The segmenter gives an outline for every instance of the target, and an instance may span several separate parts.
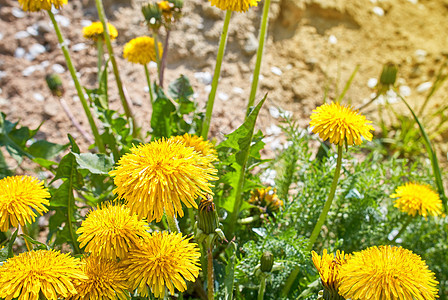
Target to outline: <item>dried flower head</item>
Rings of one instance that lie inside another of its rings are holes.
[[[338,293],[338,287],[340,283],[340,269],[342,265],[346,264],[349,259],[350,259],[350,255],[346,254],[342,251],[337,250],[336,254],[328,253],[325,248],[321,257],[314,251],[312,251],[312,261],[319,273],[322,284],[324,288],[324,295],[328,294],[332,296],[332,299],[337,299],[340,297]]]
[[[82,260],[83,264],[82,268],[88,278],[84,279],[78,279],[73,281],[77,292],[77,294],[70,297],[67,299],[74,300],[84,299],[99,300],[125,300],[129,299],[128,284],[128,279],[124,271],[122,263],[112,260],[105,259],[90,255]]]
[[[139,220],[135,214],[131,214],[130,209],[123,205],[114,205],[107,203],[90,212],[77,231],[80,235],[78,239],[81,248],[86,246],[85,251],[93,255],[108,259],[124,258],[129,250],[137,244],[144,236],[148,235],[146,230],[148,225],[144,220]]]
[[[6,232],[11,226],[18,227],[19,224],[23,226],[27,223],[33,223],[36,217],[36,212],[42,215],[44,213],[48,211],[46,205],[49,205],[50,194],[41,181],[31,176],[12,176],[0,179],[0,231]]]
[[[73,258],[69,254],[65,254],[52,250],[36,250],[22,253],[9,259],[0,266],[0,298],[11,300],[12,298],[35,300],[41,299],[38,294],[41,292],[45,299],[56,300],[62,297],[65,298],[72,294],[77,294],[72,280],[82,280],[87,278],[82,270],[79,259]]]
[[[437,284],[434,273],[430,271],[424,261],[419,256],[404,248],[392,246],[375,246],[359,252],[354,252],[348,262],[340,267],[340,278],[339,293],[347,299],[358,300],[377,300],[388,299],[393,300],[436,299],[438,293]]]
[[[366,120],[366,117],[360,114],[349,106],[345,106],[333,102],[330,104],[324,104],[313,110],[313,114],[311,116],[310,126],[315,127],[311,130],[320,136],[324,141],[328,139],[330,143],[341,146],[345,145],[360,145],[362,142],[361,136],[370,142],[372,139],[372,134],[370,131],[375,129],[370,125],[371,121]]]
[[[250,7],[257,6],[260,0],[210,0],[211,4],[212,5],[217,7],[222,10],[229,10],[237,12],[246,12]]]
[[[142,297],[148,297],[151,290],[156,298],[164,298],[165,294],[165,288],[168,288],[171,294],[174,294],[174,288],[182,292],[186,290],[187,286],[185,281],[190,281],[194,282],[198,276],[200,268],[199,258],[200,254],[198,246],[194,243],[190,243],[188,239],[183,238],[181,233],[155,232],[137,247],[130,250],[128,258],[122,262],[126,266],[125,271],[128,276],[133,289],[137,289]]]
[[[24,11],[36,12],[42,10],[49,10],[52,8],[52,4],[55,8],[59,9],[63,6],[61,5],[67,4],[67,0],[18,0],[19,3]]]
[[[436,192],[432,190],[430,186],[425,184],[410,183],[406,183],[405,185],[400,186],[396,189],[394,194],[390,195],[391,198],[397,198],[395,201],[395,207],[399,208],[402,211],[414,217],[417,213],[425,218],[429,215],[433,216],[437,216],[442,214],[442,202],[439,196]]]
[[[170,216],[183,216],[182,203],[189,207],[197,207],[196,199],[200,196],[204,197],[207,193],[212,194],[210,181],[218,179],[214,176],[217,171],[210,163],[209,158],[199,154],[191,147],[187,147],[183,144],[170,139],[162,139],[150,143],[132,147],[131,152],[121,157],[115,170],[111,171],[109,175],[114,176],[114,182],[117,187],[114,191],[121,199],[125,199],[132,212],[137,213],[141,218],[146,217],[150,223],[152,220],[161,221],[164,211]]]
[[[123,55],[124,58],[133,63],[145,65],[152,61],[156,62],[156,58],[155,43],[152,37],[145,36],[135,38],[130,41],[124,46]],[[163,48],[161,43],[159,41],[158,45],[159,49],[159,58],[161,58],[163,53]]]
[[[94,22],[89,25],[84,27],[82,31],[83,33],[83,37],[91,40],[96,41],[99,39],[103,39],[104,28],[102,23],[100,22]],[[108,23],[107,24],[110,36],[112,40],[116,39],[118,35],[117,29],[112,24]]]

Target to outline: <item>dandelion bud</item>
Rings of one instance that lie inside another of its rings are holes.
[[[144,16],[146,22],[149,27],[155,30],[157,30],[162,24],[162,17],[163,13],[161,9],[157,3],[149,3],[149,4],[142,6],[142,12]]]
[[[273,254],[269,251],[265,251],[262,255],[260,260],[261,264],[261,266],[260,268],[262,272],[270,272],[272,269],[274,262],[274,258]]]
[[[198,217],[199,215],[198,223],[198,227],[202,232],[206,234],[210,234],[215,233],[215,231],[219,226],[219,221],[218,217],[213,200],[212,196],[207,195],[206,199],[202,199],[199,205],[199,210]]]
[[[385,65],[384,64],[383,69],[380,78],[380,83],[383,85],[393,86],[395,84],[397,77],[398,68],[395,64],[391,63],[389,63]]]
[[[63,87],[61,78],[57,74],[53,73],[54,74],[48,74],[46,77],[46,81],[49,88],[54,96],[58,96],[59,97],[63,96],[64,92],[64,87]]]

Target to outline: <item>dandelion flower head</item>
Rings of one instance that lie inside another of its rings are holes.
[[[170,139],[184,143],[187,147],[193,147],[195,151],[205,156],[210,156],[211,160],[213,161],[217,160],[217,152],[214,146],[210,141],[206,140],[199,136],[193,135],[186,133],[186,134],[179,136],[175,136],[171,138]]]
[[[124,46],[123,55],[124,58],[133,63],[145,65],[152,61],[156,62],[156,58],[155,43],[152,37],[145,36],[135,38],[130,41]],[[163,48],[161,43],[159,41],[158,45],[159,51],[159,57],[162,57],[163,52]]]
[[[78,239],[81,248],[85,247],[85,251],[95,256],[109,259],[124,258],[129,250],[137,244],[144,236],[148,235],[147,230],[148,224],[144,220],[140,220],[135,214],[131,214],[130,209],[123,205],[115,205],[108,203],[90,212],[77,231],[80,235]]]
[[[27,223],[33,223],[36,217],[36,212],[42,215],[44,213],[48,211],[49,200],[46,198],[50,198],[50,194],[41,181],[31,176],[11,176],[0,179],[0,231],[6,232],[11,226],[18,227],[19,223],[22,227]]]
[[[74,282],[77,293],[69,298],[71,300],[87,299],[96,300],[125,300],[129,299],[128,285],[127,283],[128,279],[123,270],[123,265],[119,262],[90,255],[82,260],[83,264],[82,268],[88,278],[81,280],[75,280]]]
[[[84,38],[96,41],[100,38],[101,39],[103,38],[104,28],[101,22],[94,22],[89,25],[84,27],[82,31],[83,33]],[[110,36],[112,40],[116,39],[118,35],[117,29],[112,24],[108,23],[107,24]]]
[[[397,198],[395,201],[395,207],[399,208],[402,211],[407,213],[412,216],[415,216],[417,213],[425,218],[429,215],[433,216],[437,216],[442,214],[442,202],[439,196],[436,192],[432,190],[430,186],[425,184],[410,183],[406,183],[405,185],[400,186],[396,189],[394,194],[390,195],[391,198]]]
[[[200,251],[196,243],[190,243],[188,239],[183,238],[181,233],[155,232],[137,247],[130,250],[128,258],[122,262],[126,266],[125,271],[129,277],[133,289],[137,289],[142,297],[148,297],[150,291],[158,298],[164,298],[166,286],[172,295],[174,294],[174,288],[182,292],[186,290],[187,286],[185,281],[189,281],[194,282],[198,276],[200,268],[199,264]]]
[[[318,271],[323,285],[326,292],[330,293],[333,295],[338,295],[338,287],[340,280],[340,269],[342,265],[346,264],[349,259],[350,259],[350,255],[346,254],[342,251],[337,250],[336,254],[328,253],[325,248],[321,257],[314,251],[312,251],[312,260],[314,265]]]
[[[425,262],[417,255],[408,250],[401,247],[389,246],[375,246],[359,252],[354,252],[346,264],[342,265],[340,269],[340,278],[339,293],[347,299],[358,300],[381,300],[385,299],[396,300],[412,300],[416,299],[427,300],[436,298],[438,293],[437,284],[434,273],[429,270]]]
[[[211,4],[212,5],[217,7],[222,10],[226,10],[225,11],[229,10],[237,12],[246,12],[250,7],[257,6],[260,0],[210,0]]]
[[[42,10],[51,10],[53,4],[56,9],[60,9],[63,5],[68,3],[66,2],[69,0],[18,0],[19,3],[24,11],[36,12]]]
[[[272,187],[268,187],[266,188],[262,188],[254,190],[251,193],[251,198],[249,199],[249,203],[261,207],[265,207],[269,212],[273,212],[277,211],[281,208],[282,208],[284,204],[282,200],[278,197],[276,189],[272,189]]]
[[[183,216],[182,203],[189,207],[197,207],[196,199],[200,196],[204,197],[207,193],[212,194],[210,181],[218,179],[214,176],[217,171],[210,163],[209,158],[199,154],[191,147],[187,147],[183,144],[172,140],[161,139],[150,143],[134,146],[129,153],[121,157],[115,170],[108,173],[114,177],[114,182],[117,187],[114,191],[120,198],[125,199],[132,212],[136,213],[140,218],[147,218],[149,223],[153,220],[160,221],[165,211],[170,216]]]
[[[310,126],[313,127],[312,131],[320,136],[324,141],[328,139],[330,143],[341,146],[345,143],[348,145],[360,145],[362,141],[361,137],[364,137],[367,141],[372,141],[372,134],[370,131],[375,129],[370,125],[371,121],[366,120],[366,117],[360,114],[349,106],[345,106],[333,102],[330,104],[324,104],[316,108],[311,116]]]
[[[9,300],[13,298],[35,300],[39,300],[39,293],[42,293],[45,299],[56,300],[62,297],[66,298],[71,294],[77,293],[72,282],[74,280],[81,280],[87,278],[82,270],[79,259],[71,257],[69,254],[65,254],[52,250],[36,250],[22,253],[9,259],[0,266],[0,298]]]

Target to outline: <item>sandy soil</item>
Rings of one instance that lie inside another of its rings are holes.
[[[322,103],[325,93],[332,99],[339,93],[357,65],[359,70],[345,100],[356,105],[369,101],[372,91],[372,79],[377,78],[384,63],[393,62],[400,66],[399,85],[415,106],[419,107],[448,51],[447,0],[358,0],[354,1],[334,0],[273,0],[271,5],[269,34],[263,62],[258,98],[268,91],[268,99],[257,126],[269,137],[270,147],[278,147],[278,108],[290,111],[304,128],[313,108]],[[0,109],[9,119],[34,128],[44,121],[38,138],[46,138],[53,142],[65,143],[67,132],[78,138],[85,150],[86,144],[69,121],[56,98],[52,97],[45,83],[45,75],[54,71],[61,72],[67,92],[64,97],[76,118],[88,130],[88,124],[84,116],[55,34],[45,13],[23,13],[15,0],[0,0]],[[199,107],[204,107],[208,95],[224,14],[204,0],[185,0],[184,16],[171,33],[166,80],[166,84],[181,74],[185,74],[194,86]],[[244,14],[234,13],[231,20],[229,36],[212,124],[212,134],[220,138],[242,123],[250,86],[263,3]],[[114,46],[124,84],[133,103],[136,116],[145,129],[149,128],[150,105],[143,68],[126,62],[121,56],[124,43],[137,36],[147,34],[140,11],[141,1],[104,1],[108,8],[110,21],[117,27],[119,34]],[[93,88],[96,78],[96,50],[81,34],[82,27],[90,21],[96,21],[95,7],[88,1],[71,1],[58,15],[64,36],[71,42],[69,47],[83,85]],[[447,87],[443,87],[435,96],[428,108],[432,110],[446,102]],[[118,109],[120,105],[118,94],[113,88],[110,93],[112,106]],[[366,112],[372,119],[377,117],[376,105],[372,105]],[[150,70],[154,79],[156,70],[153,66]],[[397,110],[403,109],[398,103]]]

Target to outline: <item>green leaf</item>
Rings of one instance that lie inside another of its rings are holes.
[[[21,234],[21,238],[22,237],[32,244],[35,245],[37,245],[37,247],[34,247],[33,250],[50,250],[50,248],[49,246],[45,244],[35,240],[29,236],[25,234]]]
[[[8,256],[6,257],[10,258],[14,256],[13,249],[13,245],[17,237],[18,233],[18,229],[16,229],[16,230],[11,237],[7,247],[8,249]]]
[[[9,248],[5,247],[1,249],[0,250],[0,262],[6,261],[8,258],[8,249]],[[1,267],[1,263],[0,265]]]
[[[226,276],[224,282],[225,296],[225,300],[232,300],[233,298],[234,280],[235,269],[236,257],[236,245],[234,242],[230,242],[228,247],[227,247],[225,251],[226,255],[228,258],[227,264],[225,269],[226,273]]]
[[[181,76],[170,84],[168,90],[169,95],[174,99],[187,98],[191,97],[194,93],[194,92],[188,79],[188,78],[183,75],[181,75]]]
[[[39,140],[34,143],[28,148],[28,152],[33,156],[37,158],[41,158],[49,160],[50,159],[54,157],[61,152],[65,150],[68,146],[69,145],[61,145],[49,142],[45,140]]]
[[[78,169],[85,169],[89,171],[94,174],[103,174],[107,175],[112,168],[114,164],[113,159],[109,156],[102,154],[83,153],[79,154],[73,153],[75,157],[78,164]]]
[[[53,182],[59,179],[68,179],[72,182],[73,186],[77,188],[81,188],[83,184],[83,178],[81,174],[77,171],[77,165],[76,159],[73,153],[72,152],[64,156],[59,164],[59,165],[57,169],[55,178],[51,181]]]
[[[153,131],[152,136],[153,139],[157,139],[163,137],[169,137],[173,131],[173,127],[172,116],[176,109],[174,105],[171,100],[166,97],[161,88],[155,85],[155,89],[157,97],[153,104],[153,110],[151,120],[151,127]]]
[[[5,177],[13,175],[13,173],[9,168],[4,157],[3,153],[0,150],[0,179]]]

